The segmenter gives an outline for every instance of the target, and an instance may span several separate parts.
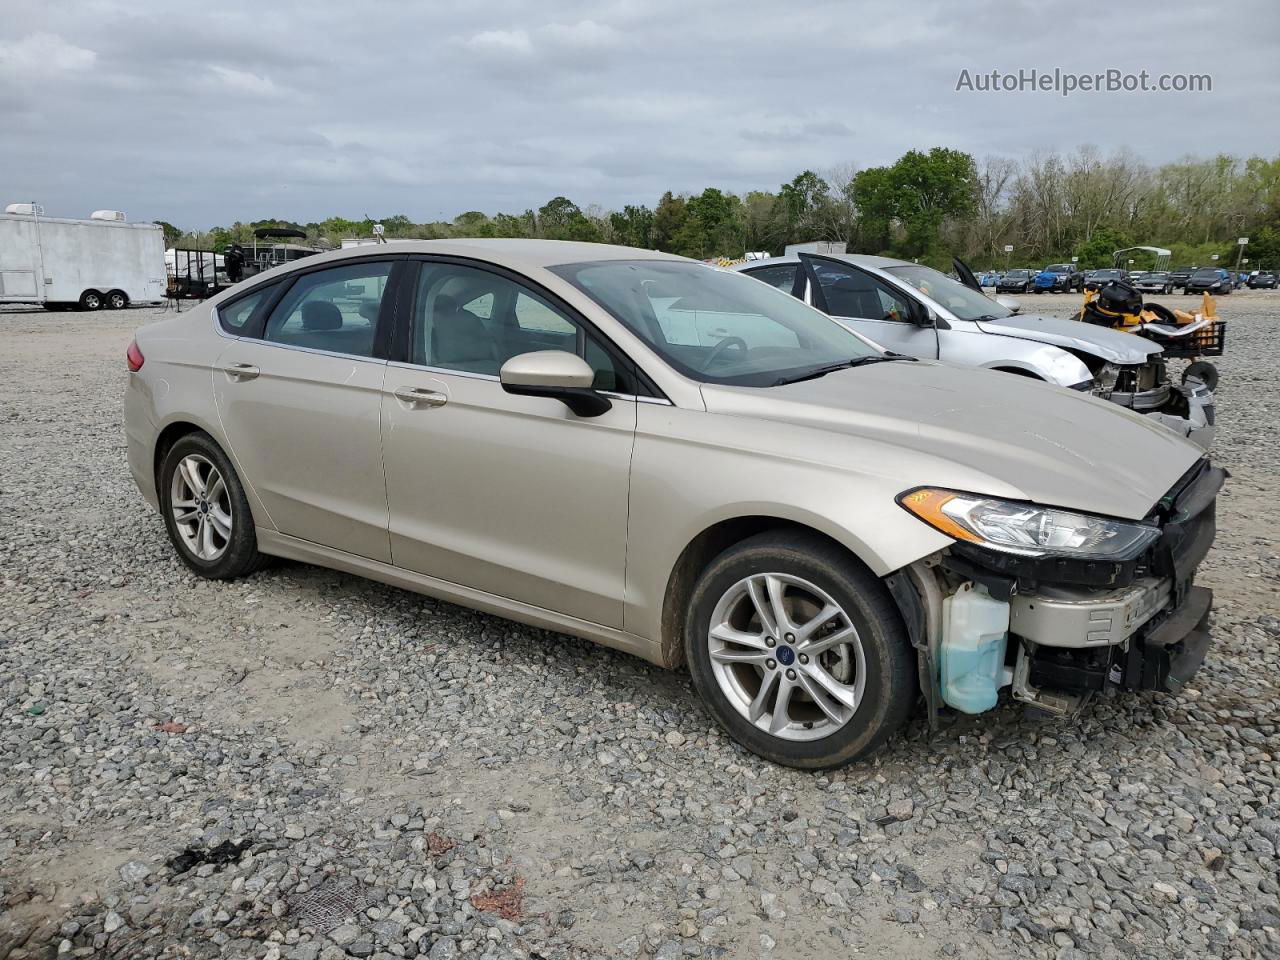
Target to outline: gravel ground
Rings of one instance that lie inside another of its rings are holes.
[[[1280,955],[1278,730],[1280,501],[1278,293],[1236,293],[1220,305],[1233,326],[1223,369],[1217,457],[1234,475],[1221,501],[1219,542],[1201,574],[1219,596],[1211,658],[1184,695],[1126,696],[1097,703],[1072,722],[1030,719],[1012,704],[930,734],[918,720],[873,761],[818,776],[772,766],[743,752],[712,727],[683,674],[666,673],[624,655],[322,569],[283,563],[241,583],[200,582],[183,569],[126,471],[121,424],[124,354],[132,329],[156,311],[87,314],[9,311],[0,318],[0,957],[383,957],[790,957],[1272,957]],[[1026,307],[1066,315],[1075,297],[1025,298]]]

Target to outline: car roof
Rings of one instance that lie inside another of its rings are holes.
[[[829,259],[843,261],[854,265],[884,269],[883,268],[916,265],[900,259],[869,255],[853,254],[816,253],[813,256]],[[799,263],[799,255],[791,254],[749,261],[734,265],[732,269],[740,271],[767,265]]]
[[[658,260],[693,262],[687,258],[656,251],[611,244],[522,238],[458,238],[443,240],[389,240],[384,244],[355,246],[293,261],[286,265],[291,268],[299,268],[320,263],[387,254],[418,253],[479,258],[502,265],[527,268],[544,268],[557,265],[607,260]]]

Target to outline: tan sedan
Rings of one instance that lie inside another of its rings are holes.
[[[931,721],[945,708],[977,713],[995,706],[1000,689],[1040,708],[1070,713],[1104,689],[1178,689],[1204,659],[1209,596],[1192,579],[1213,538],[1213,503],[1222,476],[1192,444],[1112,404],[1048,385],[889,354],[810,307],[754,279],[672,256],[620,247],[522,240],[388,243],[313,257],[250,279],[188,313],[141,328],[129,350],[126,407],[129,464],[141,492],[161,513],[180,558],[201,577],[238,578],[275,555],[325,565],[618,648],[668,667],[686,665],[714,717],[747,748],[782,763],[814,768],[842,763],[881,745],[922,701]]]

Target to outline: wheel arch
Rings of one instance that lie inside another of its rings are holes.
[[[185,436],[198,432],[208,434],[216,443],[218,439],[202,426],[189,420],[178,419],[169,423],[161,430],[157,436],[153,451],[152,471],[159,489],[159,472],[164,459],[175,444]]]
[[[862,544],[852,545],[847,537],[841,537],[810,522],[773,514],[755,513],[723,518],[705,527],[683,547],[668,576],[662,606],[659,656],[661,664],[669,668],[679,668],[684,662],[682,635],[685,613],[698,577],[716,557],[731,547],[763,532],[789,530],[823,539],[835,545],[873,576],[879,576],[872,565],[860,552],[866,549]]]
[[[1001,362],[987,368],[995,371],[1044,381],[1045,379],[1038,371],[1028,366],[1023,366],[1008,362]]]

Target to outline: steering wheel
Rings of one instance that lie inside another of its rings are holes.
[[[749,349],[747,344],[741,337],[730,336],[723,339],[713,347],[702,367],[704,371],[709,370],[726,350],[730,347],[738,347],[745,356]]]

